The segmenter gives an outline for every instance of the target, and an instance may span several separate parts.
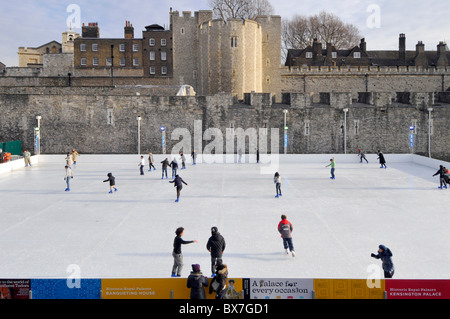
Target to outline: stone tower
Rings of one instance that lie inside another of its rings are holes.
[[[79,34],[74,31],[70,28],[70,29],[63,33],[62,34],[62,52],[65,53],[74,53],[74,40],[80,36]]]

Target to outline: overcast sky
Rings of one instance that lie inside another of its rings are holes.
[[[68,29],[67,20],[76,21],[76,12],[70,5],[76,5],[79,10],[80,23],[99,22],[100,37],[123,37],[123,29],[126,20],[132,21],[135,31],[135,37],[141,38],[145,26],[156,23],[168,27],[170,6],[175,11],[195,11],[209,9],[208,0],[94,0],[18,0],[14,1],[0,0],[1,17],[0,22],[0,61],[9,66],[18,66],[18,47],[36,47],[54,40],[61,42],[61,34]],[[419,40],[424,42],[426,50],[435,50],[439,41],[447,41],[450,37],[449,0],[431,0],[427,1],[408,0],[270,0],[276,14],[287,20],[296,14],[310,16],[323,10],[338,15],[344,22],[356,25],[366,40],[368,50],[398,50],[398,37],[400,33],[406,33],[407,50],[415,50],[415,45]],[[81,28],[74,28],[76,32],[81,32]]]

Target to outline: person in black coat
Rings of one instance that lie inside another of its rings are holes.
[[[438,171],[434,174],[432,175],[435,176],[439,174],[440,178],[440,184],[439,188],[441,189],[443,188],[447,188],[447,184],[445,179],[446,177],[446,168],[442,165],[440,165],[440,167]]]
[[[161,179],[165,178],[164,177],[164,173],[165,175],[167,180],[168,176],[167,178],[167,167],[171,165],[170,164],[168,160],[168,158],[165,158],[162,162],[161,160],[162,168],[162,177]]]
[[[210,285],[209,291],[210,295],[214,290],[215,294],[215,298],[218,299],[223,299],[226,292],[226,286],[228,278],[228,269],[226,264],[224,264],[220,261],[218,261],[216,269],[215,275]],[[213,288],[216,287],[216,289]]]
[[[222,263],[222,256],[226,246],[225,240],[223,236],[219,233],[218,228],[214,226],[214,227],[211,228],[211,236],[208,241],[206,247],[209,252],[210,252],[211,256],[211,270],[212,276],[215,276],[216,265]]]
[[[108,182],[109,180],[110,185],[110,189],[109,193],[113,193],[113,189],[115,191],[117,191],[117,188],[115,186],[115,177],[111,174],[113,173],[108,173],[107,175],[108,179],[107,179],[102,182]]]
[[[200,269],[200,265],[196,264],[192,264],[192,271],[188,277],[187,282],[187,288],[191,289],[190,295],[190,299],[206,299],[206,296],[204,288],[208,286],[208,279],[204,276],[203,275]]]
[[[177,200],[176,198],[175,202],[179,202],[180,193],[182,188],[182,184],[185,184],[187,186],[189,185],[178,175],[176,175],[175,179],[173,181],[169,181],[170,183],[174,183],[174,187],[176,187],[177,195]]]
[[[378,153],[377,153],[380,165],[381,165],[380,168],[387,168],[386,163],[386,161],[383,153],[379,150],[378,149]]]
[[[393,255],[390,249],[383,245],[379,245],[378,255],[373,253],[372,252],[371,257],[382,260],[382,267],[384,271],[384,277],[387,278],[392,278],[394,274],[394,265],[392,261],[392,257]]]

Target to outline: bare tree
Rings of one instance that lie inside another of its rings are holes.
[[[273,13],[273,8],[268,0],[209,0],[209,5],[212,9],[215,18],[226,20],[229,18],[253,19],[260,15],[269,15]]]
[[[282,25],[282,34],[283,58],[286,57],[288,49],[297,49],[304,48],[309,45],[316,39],[321,42],[324,46],[329,43],[339,49],[345,49],[357,46],[361,37],[359,29],[354,25],[345,23],[336,15],[323,11],[318,14],[309,17],[296,15],[292,18],[287,20],[283,20]]]

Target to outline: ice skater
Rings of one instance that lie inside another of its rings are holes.
[[[216,266],[223,263],[222,257],[224,251],[226,247],[226,243],[224,238],[219,232],[217,227],[213,226],[211,229],[211,236],[208,240],[206,247],[206,249],[210,252],[211,256],[211,269],[212,277],[214,277],[216,272]]]
[[[439,174],[440,180],[440,186],[437,188],[443,189],[443,188],[447,189],[447,184],[445,179],[446,177],[446,168],[442,165],[440,165],[440,168],[438,170],[433,176],[435,176]]]
[[[380,168],[384,168],[383,167],[386,169],[387,168],[386,163],[386,161],[383,153],[382,153],[379,149],[377,153],[380,165]]]
[[[140,161],[138,165],[140,168],[140,175],[144,175],[144,171],[145,161],[144,156],[141,155],[140,157]]]
[[[175,178],[176,174],[177,176],[178,163],[176,159],[177,158],[173,158],[172,162],[168,166],[172,168],[172,178]]]
[[[109,193],[112,194],[114,189],[114,193],[115,191],[116,193],[117,189],[115,186],[115,177],[111,174],[113,173],[108,173],[107,175],[108,179],[107,179],[102,182],[108,182],[108,180],[110,185],[110,189]]]
[[[277,171],[274,176],[274,182],[276,186],[276,196],[274,197],[279,198],[281,195],[282,197],[281,188],[281,177],[279,173]]]
[[[181,158],[180,158],[182,162],[182,165],[181,169],[186,169],[186,167],[185,163],[186,159],[183,153],[183,152],[178,153],[180,154]]]
[[[242,150],[243,149],[239,148],[238,153],[238,163],[242,163]]]
[[[383,245],[379,245],[379,247],[378,254],[371,253],[371,257],[382,260],[382,267],[384,271],[384,278],[392,278],[394,274],[394,265],[391,258],[393,255],[390,249]]]
[[[260,157],[259,150],[257,147],[256,152],[256,163],[259,163]]]
[[[181,247],[181,245],[186,244],[195,243],[199,242],[196,240],[190,241],[186,241],[181,238],[184,234],[184,227],[180,227],[175,230],[176,236],[173,245],[173,250],[172,255],[174,259],[174,264],[173,264],[171,277],[180,277],[183,266],[183,257]]]
[[[281,215],[281,220],[278,225],[278,231],[281,235],[283,241],[283,245],[286,254],[289,254],[290,251],[293,257],[295,257],[295,253],[294,246],[292,241],[292,237],[293,227],[292,223],[288,221],[286,215],[282,214],[284,215]]]
[[[174,183],[174,187],[176,187],[177,197],[177,198],[175,201],[175,202],[179,202],[180,194],[183,186],[181,185],[184,184],[187,186],[189,185],[178,175],[176,175],[174,180],[173,181],[169,181],[169,183]]]
[[[65,165],[65,175],[64,179],[66,182],[66,187],[65,191],[70,191],[70,180],[73,179],[72,169],[67,165]]]
[[[152,169],[153,166],[153,170],[156,170],[155,166],[153,165],[154,161],[153,155],[150,151],[148,159],[149,163],[149,170],[147,171],[151,171]]]
[[[76,165],[77,163],[77,156],[81,155],[74,149],[72,151],[72,156],[73,164]]]
[[[162,162],[161,160],[162,168],[162,178],[160,179],[164,179],[164,173],[166,177],[166,179],[168,178],[167,173],[167,169],[170,165],[169,160],[168,162],[168,158],[165,158]]]
[[[23,153],[25,165],[25,167],[32,166],[31,161],[31,153],[27,150],[26,149]]]
[[[329,164],[324,167],[330,167],[331,165],[331,169],[330,171],[331,175],[330,179],[335,179],[335,173],[334,175],[335,169],[335,162],[334,157],[330,159],[330,164]]]
[[[361,164],[363,160],[365,160],[367,164],[368,162],[368,160],[367,160],[365,155],[363,151],[360,149],[358,149],[358,155],[360,158],[360,162]]]
[[[215,299],[224,299],[224,296],[227,290],[226,291],[228,276],[228,269],[227,265],[222,263],[222,261],[218,261],[217,265],[216,266],[216,271],[214,275],[210,285],[209,291],[210,295],[214,290],[215,294]]]
[[[71,168],[73,164],[73,161],[72,156],[70,152],[68,152],[65,159],[66,161],[66,165]]]
[[[196,160],[197,154],[195,150],[194,148],[191,154],[191,156],[193,161],[193,165],[196,165]]]

